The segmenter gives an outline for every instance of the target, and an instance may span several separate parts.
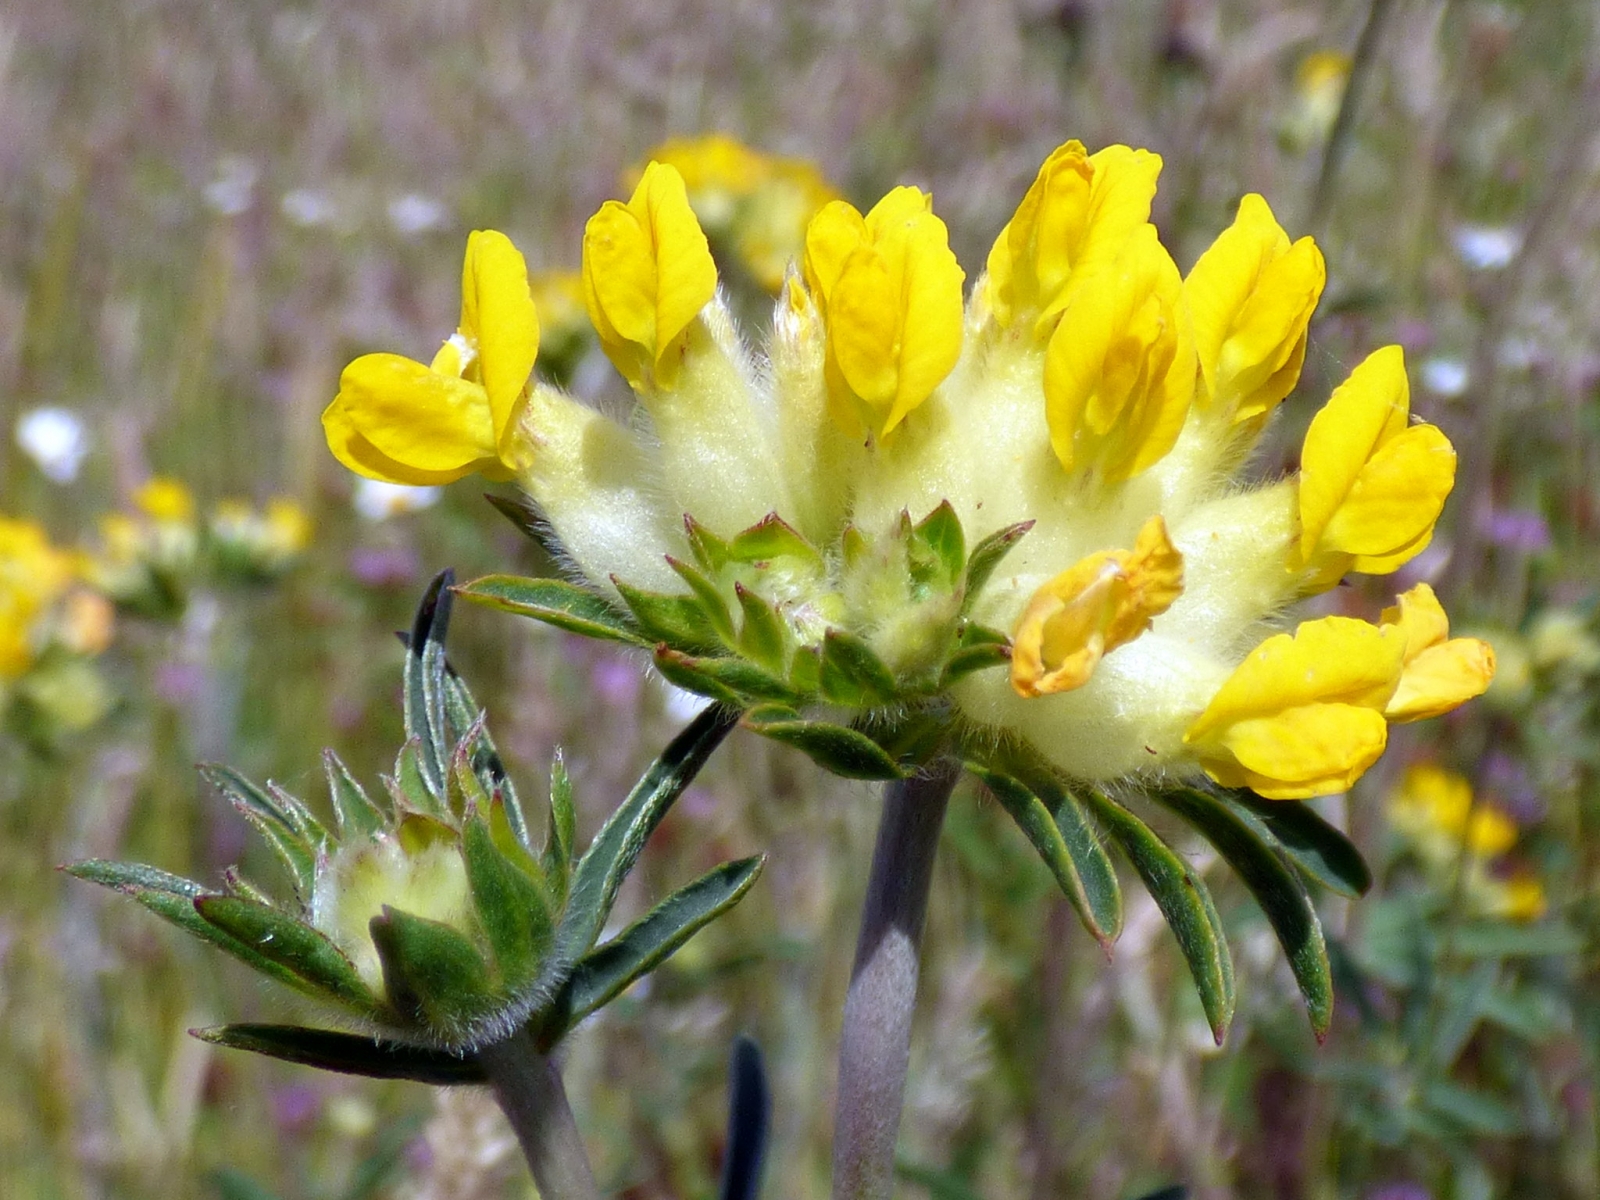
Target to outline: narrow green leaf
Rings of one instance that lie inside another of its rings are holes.
[[[273,897],[243,877],[236,866],[228,866],[222,873],[226,894],[239,897],[265,905],[270,905],[274,903]]]
[[[962,610],[963,615],[970,611],[995,570],[1015,545],[1034,525],[1034,521],[1026,521],[1003,528],[978,541],[967,561]]]
[[[733,561],[758,564],[780,558],[789,557],[801,559],[820,571],[823,565],[820,553],[801,535],[773,512],[753,526],[739,533],[728,546],[729,558]]]
[[[435,799],[443,802],[448,759],[452,748],[445,725],[445,646],[452,604],[453,570],[446,569],[433,578],[418,607],[407,644],[403,695],[406,738],[417,741],[422,778]]]
[[[248,1051],[295,1064],[363,1077],[407,1080],[443,1086],[485,1083],[487,1077],[474,1057],[360,1035],[288,1025],[236,1024],[190,1030],[191,1035],[214,1045]]]
[[[554,905],[558,909],[565,905],[572,863],[575,853],[576,823],[572,784],[559,748],[553,756],[550,775],[550,818],[541,864],[552,893]]]
[[[313,851],[326,838],[326,832],[301,802],[287,793],[270,785],[264,789],[231,767],[218,763],[201,763],[197,769],[204,778],[221,792],[243,813],[254,813],[262,820],[276,825],[291,837]]]
[[[913,560],[920,556],[915,552],[920,547],[930,558],[934,570],[926,582],[945,590],[953,590],[961,579],[966,557],[964,532],[958,516],[948,500],[945,500],[914,527],[912,540]]]
[[[1313,879],[1337,893],[1353,898],[1365,895],[1372,883],[1372,875],[1358,848],[1341,832],[1304,803],[1267,800],[1244,789],[1223,791],[1220,799],[1242,817],[1255,819],[1296,866]]]
[[[722,641],[714,622],[704,609],[698,597],[653,592],[637,589],[613,577],[612,582],[645,634],[654,642],[662,642],[686,652],[714,653],[722,647]]]
[[[732,908],[754,884],[765,863],[764,855],[723,864],[676,892],[604,945],[583,956],[557,1004],[558,1026],[546,1029],[544,1036],[552,1043],[569,1028],[622,993],[632,983],[655,968],[715,918]]]
[[[690,588],[700,605],[702,611],[725,644],[731,647],[735,638],[732,617],[726,599],[716,585],[704,574],[692,565],[668,555],[666,559],[669,565]]]
[[[647,645],[651,640],[643,635],[630,617],[605,598],[589,590],[560,580],[531,578],[508,575],[489,575],[459,586],[454,591],[463,598],[504,611],[521,615],[586,637],[635,645]]]
[[[474,811],[466,819],[462,835],[462,854],[476,911],[502,977],[514,991],[533,980],[552,941],[554,925],[549,898],[542,887],[497,850],[486,820]]]
[[[605,924],[623,879],[630,872],[650,834],[717,747],[738,722],[739,711],[714,706],[699,714],[661,753],[595,837],[573,872],[567,907],[556,933],[554,968],[563,972],[594,944]]]
[[[338,1001],[369,1013],[379,1010],[380,1003],[360,977],[351,961],[325,935],[278,909],[238,897],[216,895],[196,897],[192,902],[203,920],[266,959],[273,961]]]
[[[204,920],[195,907],[195,899],[208,893],[199,884],[145,865],[89,860],[64,867],[69,874],[113,889],[127,896],[182,930],[232,955],[262,974],[297,991],[325,1000],[324,993],[300,977]]]
[[[945,689],[966,676],[978,671],[1009,665],[1013,656],[1010,642],[1000,643],[987,642],[956,650],[946,662],[940,677],[940,688]]]
[[[484,493],[484,498],[516,528],[539,547],[554,562],[568,561],[568,556],[564,547],[544,515],[533,502],[519,495],[510,496],[493,493]]]
[[[658,646],[654,655],[656,666],[669,680],[692,691],[719,699],[730,695],[739,708],[761,701],[792,702],[798,698],[788,684],[745,659],[731,656],[714,656],[698,657],[685,654],[666,646]],[[700,681],[708,681],[709,686],[699,686]]]
[[[1331,971],[1320,923],[1303,883],[1252,824],[1217,799],[1195,789],[1176,789],[1156,794],[1155,798],[1195,828],[1227,861],[1262,908],[1284,950],[1306,1003],[1313,1030],[1319,1041],[1326,1036],[1332,1017],[1334,993]]]
[[[742,623],[737,642],[737,650],[751,660],[774,673],[783,674],[787,664],[791,640],[787,625],[770,603],[758,594],[736,583],[735,590],[741,609]]]
[[[487,726],[485,712],[472,696],[464,681],[449,665],[447,660],[446,714],[451,730],[451,735],[455,740],[471,739],[472,765],[481,785],[491,796],[498,795],[504,799],[508,817],[525,845],[529,844],[528,832],[516,789]]]
[[[823,641],[820,682],[823,694],[832,702],[852,707],[867,707],[889,703],[896,697],[898,690],[894,675],[865,640],[853,634],[836,628],[828,630]]]
[[[443,801],[426,779],[422,760],[423,752],[419,738],[411,738],[401,749],[397,756],[392,793],[399,809],[442,817],[446,811]]]
[[[775,706],[763,706],[750,712],[745,721],[747,728],[756,733],[800,750],[826,769],[845,778],[883,780],[903,778],[904,773],[894,758],[868,736],[850,728],[826,722],[807,720],[790,710]]]
[[[1023,783],[1010,776],[970,762],[965,765],[988,787],[1037,851],[1077,913],[1086,930],[1108,951],[1120,931],[1122,916],[1120,889],[1110,862],[1076,800],[1062,789],[1054,796],[1060,815]]]
[[[303,840],[283,827],[260,814],[257,810],[236,803],[235,807],[272,848],[287,869],[294,892],[299,899],[306,901],[311,897],[315,882],[316,852]]]
[[[702,569],[713,574],[719,574],[730,560],[728,542],[715,534],[686,513],[684,520],[687,535],[693,555]]]
[[[326,748],[323,752],[324,765],[338,828],[343,838],[375,834],[385,826],[388,816],[369,796],[335,752]]]
[[[500,999],[482,957],[467,936],[445,923],[422,918],[385,905],[380,915],[373,918],[368,926],[382,965],[386,991],[392,1003],[403,1014],[447,1036],[462,1036],[470,1022],[486,1014]]]
[[[801,646],[795,651],[789,667],[788,682],[796,694],[803,696],[814,696],[820,690],[821,668],[821,655],[820,648],[811,646]]]
[[[1164,915],[1189,966],[1206,1015],[1218,1044],[1222,1043],[1234,1012],[1235,996],[1232,962],[1218,915],[1205,883],[1189,864],[1128,810],[1098,792],[1090,792],[1087,798],[1097,816],[1127,856]]]

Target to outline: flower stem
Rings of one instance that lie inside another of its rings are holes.
[[[481,1050],[479,1056],[498,1102],[514,1130],[543,1200],[599,1200],[600,1195],[556,1063],[538,1050],[528,1030],[519,1030],[506,1040]]]
[[[918,949],[925,916],[934,857],[947,804],[960,770],[955,760],[940,759],[918,777],[888,785],[873,858],[850,985],[844,1008],[833,1149],[833,1200],[884,1200],[892,1194],[895,1145],[899,1128],[909,1054],[910,1030],[918,981]]]

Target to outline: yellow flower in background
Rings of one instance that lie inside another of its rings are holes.
[[[1226,786],[1247,786],[1270,799],[1296,799],[1346,789],[1382,754],[1388,735],[1384,712],[1399,679],[1405,642],[1395,631],[1345,617],[1328,617],[1302,623],[1294,634],[1278,634],[1259,645],[1230,676],[1185,735],[1209,776]]]
[[[1180,311],[1181,285],[1176,266],[1159,242],[1153,226],[1142,225],[1126,238],[1122,252],[1076,291],[1051,339],[1045,360],[1044,393],[1052,446],[1065,471],[1095,469],[1105,481],[1123,481],[1144,471],[1170,452],[1184,425],[1194,388],[1195,366],[1191,344]]]
[[[273,496],[260,511],[249,502],[241,499],[224,499],[215,504],[209,524],[210,535],[221,553],[223,565],[257,576],[277,575],[290,566],[309,545],[313,526],[310,518],[299,504],[285,496]]]
[[[0,517],[0,681],[19,679],[33,663],[43,643],[43,619],[69,586],[75,574],[71,556],[53,546],[42,528],[34,522]]]
[[[583,248],[583,276],[587,308],[606,354],[631,385],[670,389],[676,377],[687,329],[716,293],[717,275],[706,238],[689,204],[682,177],[672,166],[651,162],[628,202],[607,201],[586,226]]]
[[[1431,763],[1417,763],[1408,768],[1389,800],[1389,817],[1394,826],[1416,841],[1424,852],[1446,860],[1452,859],[1464,842],[1472,854],[1480,858],[1495,858],[1507,852],[1517,841],[1517,826],[1499,810],[1487,805],[1475,805],[1471,784],[1463,775]]]
[[[507,237],[491,230],[470,234],[463,270],[460,325],[428,365],[388,352],[365,355],[350,364],[341,376],[339,393],[322,415],[329,448],[346,467],[367,478],[407,485],[436,485],[479,472],[492,479],[509,479],[518,465],[515,429],[539,346],[538,316],[530,295],[525,261]]]
[[[1022,315],[1034,314],[1040,335],[1047,335],[1067,302],[1068,282],[1082,278],[1095,268],[1109,266],[1136,231],[1147,224],[1162,160],[1149,151],[1113,145],[1090,156],[1080,142],[1068,141],[1048,157],[1010,222],[995,241],[988,257],[985,297],[997,324],[1006,328]]]
[[[827,330],[830,395],[836,416],[845,427],[857,421],[881,441],[949,375],[961,354],[963,313],[962,286],[964,275],[949,247],[946,225],[931,212],[931,197],[913,187],[900,187],[890,192],[864,216],[845,201],[835,201],[816,216],[806,234],[805,276]]]
[[[1382,612],[1382,624],[1399,627],[1406,641],[1400,682],[1385,711],[1390,722],[1403,723],[1440,716],[1486,691],[1495,674],[1495,654],[1489,643],[1477,638],[1449,638],[1448,617],[1428,584],[1419,584],[1399,596],[1397,605]]]
[[[181,481],[167,476],[155,476],[139,487],[131,497],[135,509],[156,522],[174,524],[192,524],[195,519],[196,507],[192,491]]]
[[[1488,876],[1473,882],[1472,888],[1480,908],[1488,915],[1500,917],[1513,922],[1526,923],[1540,920],[1548,910],[1548,899],[1541,881],[1533,874],[1519,871],[1506,878]]]
[[[1222,412],[1237,423],[1256,420],[1271,412],[1296,386],[1304,360],[1309,322],[1325,283],[1324,257],[1309,236],[1291,244],[1263,198],[1250,193],[1241,201],[1235,221],[1199,258],[1184,283],[1201,374],[1197,404],[1205,410]]]
[[[1372,574],[1391,572],[1425,548],[1454,481],[1456,457],[1450,442],[1435,425],[1409,423],[1409,390],[1401,347],[1389,346],[1375,352],[1356,368],[1312,421],[1304,443],[1299,478],[1300,560],[1308,566],[1320,558],[1334,560],[1336,578],[1349,570]]]
[[[1071,690],[1085,684],[1103,655],[1136,638],[1148,628],[1155,617],[1168,610],[1182,592],[1183,558],[1171,543],[1162,517],[1154,516],[1145,524],[1132,551],[1103,551],[1087,557],[1052,580],[1031,598],[1015,632],[1010,682],[1019,695],[1033,697]]]

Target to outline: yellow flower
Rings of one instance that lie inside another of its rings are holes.
[[[1058,575],[1036,593],[1024,611],[1013,638],[1011,684],[1020,696],[1034,697],[1072,690],[1086,683],[1102,657],[1148,630],[1153,618],[1168,610],[1182,592],[1183,558],[1170,542],[1164,521],[1158,514],[1145,523],[1132,551],[1112,550],[1092,554]]]
[[[771,163],[767,157],[725,134],[717,133],[698,137],[669,139],[650,152],[648,160],[673,168],[682,178],[689,201],[704,226],[719,231],[729,228],[735,221],[738,205],[766,182],[770,175]],[[644,172],[640,172],[631,183],[636,187]]]
[[[1322,254],[1308,236],[1292,244],[1262,197],[1250,193],[1241,201],[1235,221],[1198,260],[1185,281],[1184,291],[1191,316],[1201,375],[1199,406],[1228,415],[1236,424],[1262,418],[1287,396],[1298,380],[1305,354],[1309,321],[1326,281]]]
[[[1487,690],[1495,674],[1495,654],[1488,643],[1476,638],[1449,638],[1448,618],[1430,586],[1423,582],[1399,596],[1397,605],[1382,612],[1382,624],[1399,627],[1406,640],[1400,683],[1384,712],[1390,721],[1401,724],[1445,714]]]
[[[672,388],[688,328],[716,293],[717,275],[706,238],[689,204],[682,176],[672,166],[651,162],[628,202],[608,201],[587,224],[583,244],[583,277],[587,308],[606,354],[633,387]]]
[[[1171,450],[1183,426],[1193,392],[1195,372],[1193,352],[1179,309],[1181,286],[1177,270],[1151,225],[1142,225],[1127,238],[1121,255],[1074,293],[1049,344],[1045,363],[1044,392],[1052,446],[1065,471],[1095,467],[1105,481],[1121,481],[1143,472]]]
[[[44,639],[41,622],[68,587],[75,573],[71,556],[52,546],[44,530],[34,522],[0,517],[0,681],[18,679],[31,667]]]
[[[507,237],[495,231],[475,231],[469,236],[463,270],[461,318],[457,333],[446,341],[428,365],[390,353],[369,354],[350,363],[341,376],[339,393],[322,415],[329,448],[344,465],[365,477],[405,485],[438,485],[476,472],[492,479],[509,479],[521,462],[515,434],[539,344],[538,317],[530,295],[525,261]]]
[[[931,210],[931,197],[913,187],[899,187],[887,194],[865,217],[845,201],[831,202],[812,220],[806,236],[805,269],[807,283],[827,328],[827,363],[832,409],[844,428],[864,426],[881,441],[949,375],[962,352],[962,271],[949,247],[946,226]]]
[[[1536,921],[1546,914],[1548,907],[1547,896],[1540,880],[1530,873],[1520,871],[1507,878],[1488,878],[1481,881],[1478,889],[1483,909],[1490,915],[1521,923]]]
[[[1304,443],[1299,481],[1300,562],[1336,576],[1350,570],[1374,574],[1389,573],[1426,547],[1454,480],[1456,456],[1450,442],[1435,425],[1409,423],[1409,391],[1401,347],[1391,346],[1376,351],[1360,364],[1312,421]]]
[[[1517,842],[1517,826],[1499,810],[1486,805],[1474,805],[1472,786],[1464,776],[1432,763],[1417,763],[1409,767],[1389,799],[1389,821],[1412,840],[1425,855],[1438,861],[1452,861],[1463,844],[1478,858],[1498,858]]]
[[[132,498],[133,504],[137,510],[156,522],[176,524],[189,524],[194,521],[196,508],[192,493],[182,481],[167,476],[154,476],[136,490]]]
[[[1271,799],[1298,799],[1346,789],[1380,756],[1386,744],[1387,724],[1382,711],[1397,688],[1405,640],[1395,631],[1345,617],[1327,617],[1302,623],[1294,635],[1280,634],[1267,639],[1244,660],[1184,736],[1209,776],[1225,786],[1246,786]]]
[[[1067,301],[1069,282],[1113,261],[1134,232],[1147,223],[1162,159],[1149,151],[1113,145],[1091,155],[1074,139],[1057,148],[1046,160],[1010,222],[995,241],[989,255],[984,291],[991,314],[1003,329],[1023,314],[1036,314],[1037,334],[1047,335]]]

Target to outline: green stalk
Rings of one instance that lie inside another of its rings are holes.
[[[508,1039],[479,1051],[479,1060],[488,1075],[495,1097],[517,1136],[542,1200],[599,1200],[600,1195],[557,1066],[551,1058],[539,1052],[529,1031],[520,1029]]]
[[[885,1200],[892,1194],[895,1150],[905,1089],[911,1026],[919,974],[918,957],[934,858],[947,804],[960,770],[956,761],[941,758],[916,777],[888,785],[864,903],[856,956],[844,1009],[833,1148],[833,1200]]]

